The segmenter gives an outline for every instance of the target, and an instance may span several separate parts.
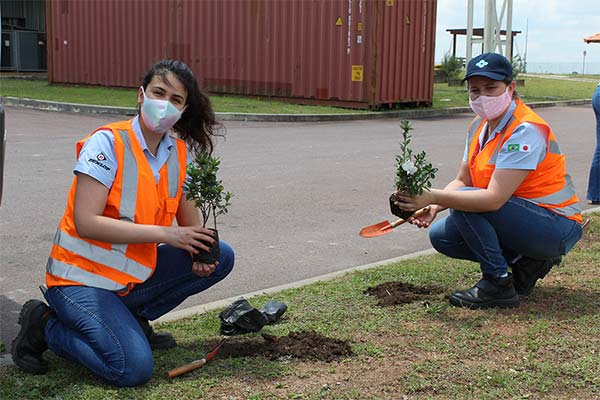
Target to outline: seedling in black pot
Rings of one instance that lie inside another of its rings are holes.
[[[187,171],[189,178],[185,185],[185,189],[187,192],[186,200],[193,200],[195,205],[199,210],[201,214],[203,227],[207,227],[207,225],[212,219],[213,227],[208,229],[213,230],[216,243],[211,246],[208,242],[207,244],[210,248],[210,252],[201,251],[193,256],[194,261],[206,264],[213,264],[219,259],[220,253],[217,225],[217,217],[228,212],[230,201],[233,196],[232,192],[225,192],[221,180],[218,180],[217,175],[220,165],[220,161],[218,157],[214,157],[205,152],[200,152],[196,157],[194,161],[187,165]]]
[[[431,180],[435,178],[436,168],[426,161],[426,153],[423,151],[414,155],[410,145],[411,141],[411,136],[409,132],[413,129],[409,121],[403,120],[400,124],[402,131],[402,140],[400,143],[400,153],[396,157],[396,176],[395,183],[396,191],[389,199],[391,212],[395,215],[406,220],[415,212],[404,210],[399,206],[396,192],[404,193],[410,196],[421,195],[423,191],[431,189]]]

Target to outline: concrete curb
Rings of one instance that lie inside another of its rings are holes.
[[[221,121],[240,121],[285,122],[311,122],[392,119],[417,118],[435,118],[467,113],[472,113],[470,107],[452,107],[444,109],[420,109],[383,112],[352,113],[344,114],[264,114],[242,113],[216,113],[217,119]],[[137,113],[137,109],[132,107],[118,107],[68,103],[12,97],[0,97],[0,104],[11,106],[50,111],[75,112],[132,116]],[[528,103],[530,107],[535,108],[591,104],[591,99],[580,99],[576,100],[555,101]]]

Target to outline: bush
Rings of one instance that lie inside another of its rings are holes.
[[[448,53],[446,53],[443,58],[441,63],[440,68],[446,75],[448,79],[452,79],[455,80],[460,78],[462,71],[462,63],[460,59]]]

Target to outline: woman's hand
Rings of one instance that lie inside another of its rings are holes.
[[[216,242],[213,236],[213,231],[198,225],[193,226],[176,226],[164,227],[165,233],[165,237],[164,242],[174,247],[186,250],[192,254],[198,254],[202,250],[208,252],[210,251],[209,245],[213,245]]]
[[[424,191],[422,195],[410,196],[404,192],[397,191],[394,194],[397,200],[395,203],[396,205],[404,210],[409,211],[415,211],[422,208],[426,206],[434,203],[433,195],[431,191]]]
[[[205,277],[209,276],[214,272],[215,268],[219,265],[218,261],[213,264],[202,264],[198,262],[193,262],[192,267],[192,272],[197,275],[201,277]]]
[[[436,218],[437,214],[440,210],[437,206],[433,205],[429,207],[429,211],[426,213],[417,217],[412,216],[406,221],[411,224],[415,225],[420,228],[428,228],[435,218]]]

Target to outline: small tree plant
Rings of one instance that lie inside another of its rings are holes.
[[[403,120],[400,124],[402,131],[402,139],[400,143],[400,154],[396,155],[396,168],[395,187],[398,192],[402,192],[410,196],[421,195],[425,189],[430,189],[432,179],[434,179],[438,169],[426,161],[426,154],[424,150],[414,155],[411,146],[411,136],[409,132],[413,129],[409,121]],[[414,212],[404,211],[394,203],[398,200],[393,193],[390,199],[390,205],[393,214],[406,219]]]
[[[217,229],[217,216],[227,213],[230,205],[230,201],[233,196],[232,192],[224,192],[222,181],[217,179],[217,173],[220,165],[220,161],[218,157],[214,157],[204,152],[199,152],[194,161],[187,165],[187,171],[189,178],[185,185],[185,189],[187,193],[186,199],[194,201],[195,206],[199,209],[202,216],[202,224],[204,228],[212,217],[214,229]]]
[[[217,233],[217,217],[228,212],[230,201],[233,196],[232,192],[225,192],[221,180],[218,180],[217,175],[220,165],[220,161],[218,157],[214,157],[205,152],[199,152],[194,161],[190,162],[187,167],[187,173],[189,177],[185,184],[185,191],[187,191],[186,200],[192,200],[201,213],[202,221],[202,226],[206,227],[208,222],[212,219],[213,224],[213,228]],[[212,260],[201,260],[195,256],[193,260],[198,261],[210,262]],[[218,240],[217,242],[217,252],[218,250]],[[216,257],[218,260],[218,251]]]

